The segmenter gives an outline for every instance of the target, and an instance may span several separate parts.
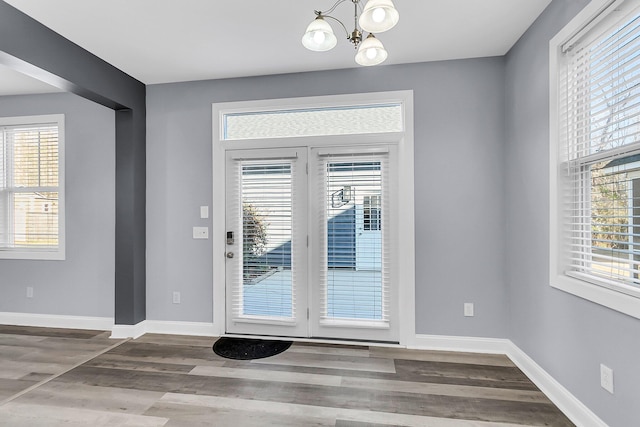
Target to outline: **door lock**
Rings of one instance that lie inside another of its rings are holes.
[[[226,257],[230,259],[234,257],[234,253],[232,252],[227,252],[226,255]]]

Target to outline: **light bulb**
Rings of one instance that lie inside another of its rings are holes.
[[[372,14],[372,20],[377,23],[381,23],[385,18],[386,17],[386,13],[384,9],[380,7],[379,7],[375,9],[374,10]]]
[[[325,21],[321,15],[318,15],[308,26],[302,38],[302,43],[307,49],[320,52],[332,49],[337,44],[337,39],[330,25]]]
[[[358,21],[361,28],[366,32],[378,34],[387,31],[396,25],[399,19],[398,11],[396,10],[392,0],[367,0],[367,2]]]
[[[315,31],[313,35],[313,39],[318,45],[322,44],[325,40],[325,35],[323,31]]]
[[[355,58],[356,63],[365,66],[370,66],[379,64],[385,61],[387,57],[387,52],[382,44],[374,35],[370,33],[365,40],[361,43]]]

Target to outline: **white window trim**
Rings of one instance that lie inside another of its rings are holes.
[[[640,319],[640,298],[568,275],[563,271],[561,259],[561,248],[563,244],[562,231],[562,221],[559,209],[561,203],[558,185],[560,175],[562,171],[558,161],[560,142],[559,122],[558,118],[560,113],[559,98],[559,79],[558,72],[559,60],[563,46],[596,22],[604,18],[601,13],[607,9],[611,10],[620,4],[620,0],[593,0],[550,41],[549,71],[550,75],[550,161],[550,251],[549,280],[552,287],[631,316]]]
[[[399,341],[401,345],[411,345],[416,341],[415,326],[415,220],[414,197],[414,143],[413,90],[401,91],[263,100],[220,103],[212,103],[212,131],[213,198],[214,202],[212,212],[213,221],[212,234],[213,256],[213,319],[214,327],[219,334],[224,334],[226,313],[225,302],[225,164],[225,150],[229,148],[238,149],[265,148],[277,141],[279,147],[294,147],[302,145],[343,147],[353,145],[356,138],[361,145],[376,143],[397,144],[399,172],[398,181],[400,190],[399,194],[398,231],[399,250],[398,261],[400,334]],[[268,111],[288,109],[300,109],[381,104],[391,104],[399,103],[403,106],[404,132],[327,136],[296,137],[276,139],[230,140],[226,142],[223,138],[223,115],[230,113]]]
[[[51,115],[23,116],[17,117],[0,117],[0,126],[32,125],[35,124],[56,123],[58,126],[58,201],[58,249],[38,249],[22,248],[18,249],[8,248],[0,249],[0,259],[15,260],[66,260],[65,204],[65,118],[64,114],[53,114]]]

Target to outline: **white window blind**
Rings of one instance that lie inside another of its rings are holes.
[[[61,246],[61,234],[60,225],[61,201],[60,146],[59,123],[35,123],[2,125],[2,121],[17,122],[19,118],[0,120],[0,256],[9,257],[16,253],[32,253],[57,252]],[[27,123],[37,121],[38,117],[24,119]]]
[[[293,181],[297,167],[295,160],[279,159],[250,160],[236,159],[231,165],[236,169],[232,172],[237,178],[236,185],[229,189],[233,195],[231,218],[237,218],[238,224],[232,229],[241,230],[242,253],[235,259],[239,266],[233,279],[232,296],[234,318],[272,318],[292,322],[295,318],[295,303],[296,295],[294,283],[296,265],[293,261],[296,242],[294,236],[298,216],[293,202],[297,188]]]
[[[320,322],[355,321],[385,324],[389,323],[390,259],[388,240],[388,196],[387,191],[388,152],[365,155],[320,155],[317,169],[319,187],[316,192],[322,199],[321,210],[316,214],[321,237],[320,264]]]
[[[610,12],[609,18],[590,29],[563,54],[559,79],[560,110],[559,123],[561,150],[559,154],[560,166],[564,176],[560,179],[565,241],[565,274],[633,295],[640,296],[640,12],[636,11]]]

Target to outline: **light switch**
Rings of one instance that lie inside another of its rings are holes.
[[[209,207],[207,206],[200,206],[200,218],[203,219],[209,218]]]
[[[193,227],[193,239],[208,239],[208,227]]]
[[[472,303],[464,303],[464,316],[467,317],[473,317],[474,315],[474,304]]]

